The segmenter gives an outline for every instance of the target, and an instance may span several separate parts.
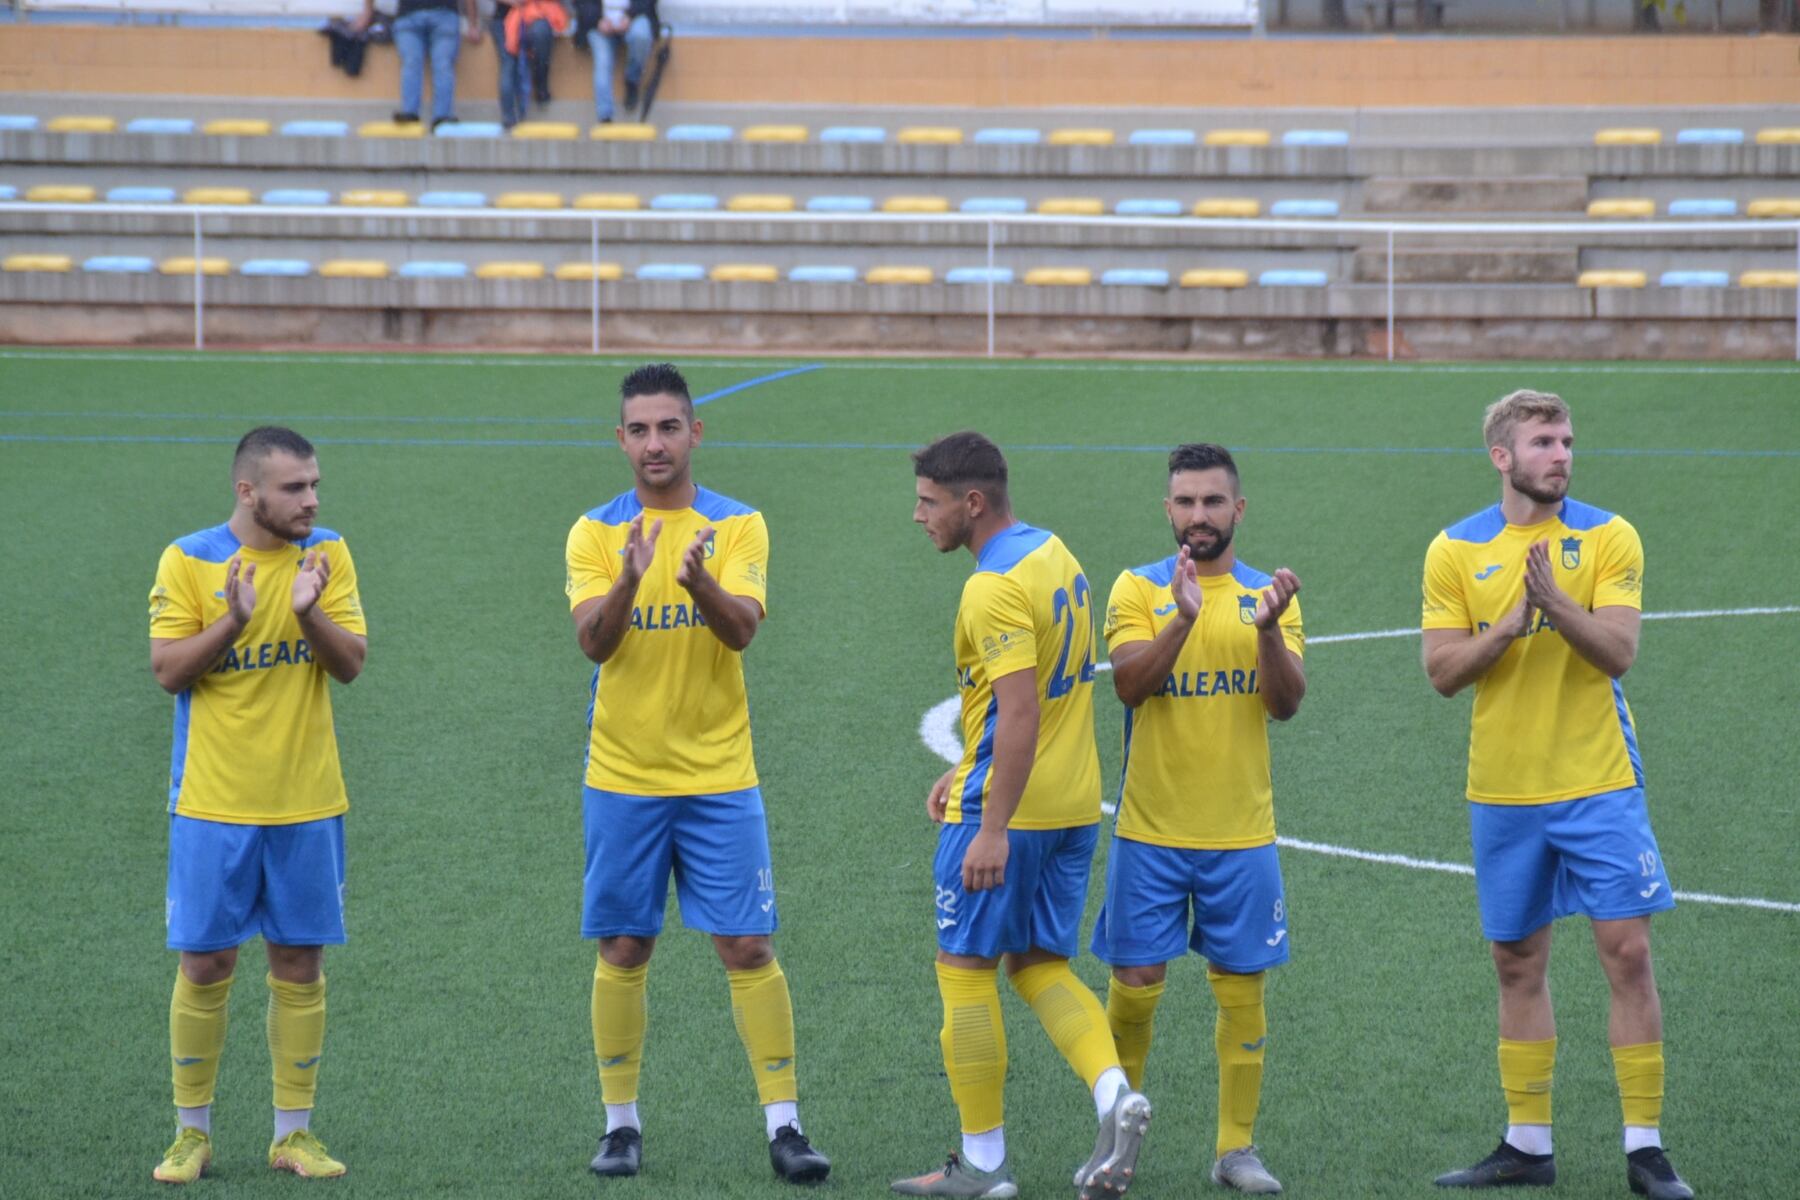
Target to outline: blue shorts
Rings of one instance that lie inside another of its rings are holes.
[[[1098,823],[1071,828],[1008,831],[1009,852],[1002,887],[967,894],[962,885],[962,863],[968,847],[981,827],[977,824],[945,824],[941,829],[934,864],[939,949],[948,954],[989,958],[1038,948],[1071,959],[1079,952],[1079,927],[1085,911],[1088,878],[1098,835]]]
[[[1469,804],[1478,899],[1484,936],[1495,942],[1519,941],[1561,916],[1582,913],[1595,920],[1617,920],[1673,909],[1674,897],[1648,817],[1643,788],[1637,787],[1544,805]]]
[[[670,873],[674,874],[682,921],[685,926],[723,937],[773,934],[778,924],[763,803],[759,787],[712,795],[645,797],[583,787],[586,852],[581,933],[585,939],[619,936],[654,937],[662,931]]]
[[[1091,951],[1112,966],[1145,966],[1177,960],[1190,949],[1221,969],[1240,974],[1253,974],[1289,961],[1289,942],[1284,895],[1277,849],[1274,844],[1241,849],[1211,850],[1167,847],[1114,836],[1108,864],[1104,903],[1092,936]]]
[[[342,816],[295,824],[266,826],[228,823],[171,815],[166,911],[168,949],[203,953],[239,946],[260,932],[267,942],[290,946],[336,945],[346,942],[344,915],[345,859]]]

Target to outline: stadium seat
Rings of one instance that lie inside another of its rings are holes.
[[[554,272],[554,278],[561,281],[605,282],[618,281],[623,277],[623,270],[620,264],[613,262],[572,262],[559,265]]]
[[[206,135],[217,136],[268,136],[271,131],[271,122],[265,119],[255,118],[218,118],[207,121],[201,128],[201,132]]]
[[[1643,145],[1659,145],[1663,139],[1660,129],[1650,128],[1608,128],[1597,131],[1594,136],[1594,144],[1598,146]]]
[[[579,139],[581,132],[580,127],[573,123],[549,121],[523,121],[512,127],[511,136],[517,140],[551,140],[558,141]]]
[[[501,209],[553,210],[564,208],[564,198],[560,193],[540,191],[514,191],[501,193],[494,198],[494,207]]]
[[[1298,129],[1286,131],[1282,136],[1282,145],[1287,146],[1320,147],[1346,146],[1349,142],[1349,135],[1347,131],[1337,130]]]
[[[105,195],[105,201],[109,203],[172,203],[176,197],[175,191],[172,187],[154,186],[120,186],[109,189]]]
[[[822,130],[819,136],[819,142],[865,144],[873,144],[884,143],[887,138],[887,131],[879,127],[869,126],[831,126]]]
[[[1582,288],[1643,288],[1646,283],[1646,272],[1631,270],[1607,270],[1595,269],[1580,272],[1576,285]]]
[[[66,255],[24,253],[6,256],[0,263],[0,271],[24,273],[68,273],[72,268],[72,258]]]
[[[0,201],[13,201],[17,199],[18,195],[17,189],[14,185],[6,184],[0,184]]]
[[[958,206],[958,211],[965,213],[990,215],[1003,214],[1021,214],[1028,211],[1027,201],[1021,197],[973,197],[962,200]]]
[[[1604,198],[1590,201],[1586,210],[1587,216],[1598,218],[1646,218],[1655,216],[1655,202],[1647,198]]]
[[[1730,277],[1728,271],[1716,270],[1668,270],[1659,275],[1658,287],[1726,287],[1730,285]]]
[[[1272,138],[1268,131],[1257,129],[1220,129],[1209,131],[1202,140],[1206,146],[1219,147],[1242,146],[1268,146]]]
[[[1053,130],[1049,137],[1049,144],[1057,146],[1112,146],[1116,140],[1116,134],[1112,129],[1089,128],[1063,128]]]
[[[946,198],[937,196],[893,196],[882,201],[880,207],[882,212],[897,213],[943,213],[949,211],[949,203]]]
[[[776,266],[764,264],[722,264],[713,267],[709,273],[710,281],[718,282],[776,283],[780,281],[780,272]]]
[[[726,205],[727,211],[742,212],[791,212],[797,207],[794,196],[775,194],[740,194],[730,197]]]
[[[184,275],[189,276],[196,274],[196,260],[190,256],[177,256],[163,259],[157,268],[160,274],[172,276]],[[223,276],[230,274],[230,263],[226,258],[209,256],[199,259],[199,274],[210,276]]]
[[[1183,288],[1243,288],[1249,283],[1249,277],[1247,271],[1236,269],[1198,268],[1184,271],[1179,278],[1179,286]]]
[[[27,188],[23,197],[25,201],[37,203],[92,203],[96,197],[96,188],[88,185],[34,185]]]
[[[805,125],[785,124],[750,125],[743,131],[742,139],[747,142],[780,143],[803,143],[808,140],[809,130]]]
[[[1183,212],[1183,207],[1180,201],[1172,199],[1136,198],[1118,201],[1114,209],[1115,214],[1127,216],[1180,216]]]
[[[1114,268],[1103,272],[1099,281],[1103,286],[1132,286],[1167,287],[1170,280],[1169,272],[1161,269],[1139,268]]]
[[[239,187],[196,187],[187,189],[182,195],[182,203],[197,205],[246,205],[254,202],[254,195],[250,189]]]
[[[363,259],[332,259],[321,263],[318,269],[318,275],[327,278],[376,279],[387,278],[391,270],[389,264],[383,260]]]
[[[391,121],[371,121],[360,124],[357,132],[359,137],[381,139],[418,139],[424,136],[425,126],[423,122],[396,123]]]
[[[681,124],[670,127],[664,134],[665,140],[673,142],[728,142],[732,140],[733,130],[731,126],[720,124]]]
[[[1273,217],[1304,218],[1336,218],[1339,214],[1339,205],[1337,201],[1329,199],[1298,198],[1278,200],[1271,205],[1269,215]]]
[[[870,284],[885,285],[915,285],[932,283],[934,276],[931,268],[916,266],[883,266],[869,269],[865,276],[865,281]]]
[[[1038,129],[1009,127],[995,127],[977,129],[970,139],[976,145],[1038,145],[1042,140],[1042,133]]]
[[[312,265],[304,260],[292,259],[252,259],[241,264],[239,268],[240,275],[248,276],[301,277],[310,275],[313,270]]]
[[[1737,201],[1729,198],[1695,198],[1671,200],[1667,207],[1667,215],[1672,216],[1701,217],[1729,217],[1736,216],[1738,212]]]
[[[117,130],[117,122],[115,118],[108,116],[84,115],[66,115],[51,118],[45,127],[48,132],[57,133],[111,133]]]
[[[590,130],[590,140],[613,141],[653,141],[656,137],[655,127],[648,124],[625,122],[609,122],[596,125]]]
[[[1788,270],[1749,270],[1742,273],[1739,278],[1739,286],[1749,288],[1781,288],[1792,290],[1800,288],[1800,271]]]
[[[858,280],[856,268],[849,266],[803,265],[789,269],[787,279],[792,282],[817,283],[854,283]]]
[[[480,264],[475,269],[476,278],[490,280],[536,280],[544,278],[546,273],[544,265],[538,262],[516,261],[494,261]]]
[[[1036,207],[1037,213],[1045,215],[1104,215],[1105,205],[1101,199],[1085,197],[1058,197],[1041,200]]]
[[[964,140],[964,132],[960,128],[936,126],[911,126],[900,129],[896,140],[902,144],[918,145],[922,144],[943,145],[961,144]]]
[[[317,137],[334,138],[347,137],[349,133],[348,122],[333,120],[298,119],[284,122],[279,129],[280,136],[290,137]]]
[[[699,264],[685,263],[646,263],[637,267],[633,276],[640,281],[690,282],[704,280],[706,276],[706,269]]]
[[[134,118],[127,122],[124,132],[132,134],[143,134],[188,135],[194,133],[196,124],[192,118],[146,116]]]
[[[152,274],[155,270],[155,264],[151,258],[142,256],[96,256],[85,259],[82,265],[82,271],[92,273],[125,274]]]
[[[403,263],[396,269],[396,275],[402,278],[445,279],[462,279],[468,277],[470,271],[468,265],[462,262],[422,260]]]
[[[710,211],[718,209],[719,201],[715,195],[702,193],[667,193],[652,197],[649,206],[652,210],[665,211]]]
[[[1260,212],[1260,202],[1253,198],[1208,198],[1195,202],[1191,214],[1197,217],[1222,218],[1249,218],[1258,216]]]
[[[340,205],[351,207],[407,207],[410,202],[410,197],[406,191],[385,189],[351,189],[340,193],[337,200]]]
[[[504,137],[506,133],[505,128],[497,122],[475,121],[459,121],[439,126],[433,135],[439,138],[470,140],[498,139]]]
[[[1130,133],[1127,140],[1130,146],[1194,146],[1198,139],[1196,131],[1184,129],[1140,129]]]
[[[0,132],[26,132],[34,130],[38,127],[39,120],[36,116],[27,114],[0,114]]]
[[[1751,201],[1745,208],[1746,215],[1753,218],[1791,218],[1800,217],[1800,198],[1764,198]]]
[[[420,207],[447,208],[480,208],[488,206],[488,199],[485,193],[478,191],[431,191],[420,194],[415,203]]]
[[[1678,130],[1675,140],[1677,144],[1742,144],[1745,139],[1743,130],[1734,128],[1689,128]]]
[[[331,193],[323,189],[299,188],[279,188],[266,191],[260,196],[260,202],[264,204],[288,206],[326,206],[332,203]]]
[[[1325,287],[1328,281],[1326,272],[1321,270],[1295,269],[1270,269],[1260,273],[1257,279],[1258,287]]]
[[[806,211],[829,213],[864,213],[874,211],[874,201],[872,197],[864,196],[817,196],[808,199],[805,205]]]
[[[607,193],[592,192],[579,194],[571,206],[577,209],[608,211],[632,211],[642,208],[640,197],[634,193]]]
[[[1010,268],[958,267],[947,271],[944,277],[944,283],[957,285],[972,284],[1009,284],[1013,282],[1014,273]]]
[[[1063,267],[1043,267],[1028,270],[1024,276],[1024,284],[1032,286],[1085,286],[1091,284],[1093,279],[1092,271],[1087,268]]]
[[[1756,139],[1758,144],[1800,144],[1800,127],[1770,127],[1759,130]]]

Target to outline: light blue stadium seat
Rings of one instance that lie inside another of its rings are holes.
[[[871,126],[832,126],[823,129],[819,135],[819,141],[826,142],[871,144],[886,142],[887,132],[883,128]]]
[[[856,283],[859,277],[857,268],[849,266],[804,265],[791,268],[787,277],[790,282],[820,283]]]
[[[1011,284],[1014,279],[1014,272],[1009,268],[959,267],[948,270],[943,277],[945,284],[985,284],[989,282],[997,284]]]
[[[1184,129],[1140,129],[1132,132],[1128,138],[1128,144],[1136,146],[1191,146],[1197,143],[1196,131]]]
[[[1258,285],[1265,287],[1322,287],[1327,285],[1327,273],[1320,270],[1290,269],[1271,269],[1261,272],[1258,278]]]
[[[699,264],[683,263],[645,263],[636,268],[633,276],[640,281],[674,281],[683,282],[704,280],[706,276],[706,269]]]
[[[470,272],[467,264],[462,262],[440,261],[412,261],[401,264],[395,273],[401,278],[459,279],[468,277]]]
[[[1675,139],[1678,144],[1742,144],[1745,139],[1743,130],[1734,128],[1691,128],[1679,130]]]
[[[974,144],[987,145],[1036,145],[1042,142],[1042,132],[1036,129],[996,127],[976,130],[971,139]]]
[[[480,121],[460,121],[439,126],[432,135],[439,138],[462,139],[497,139],[505,136],[505,130],[499,123]]]
[[[1298,129],[1285,132],[1282,136],[1282,145],[1287,146],[1346,146],[1350,140],[1347,131],[1334,130]]]
[[[13,185],[8,184],[4,185],[0,185],[0,201],[11,201],[16,199],[18,194],[18,189]]]
[[[82,271],[96,273],[139,274],[148,274],[155,271],[155,263],[151,258],[138,256],[96,256],[85,259],[82,265]]]
[[[39,120],[35,115],[15,114],[0,114],[0,132],[21,132],[35,130],[39,124]]]
[[[347,122],[334,120],[315,120],[302,119],[286,121],[279,128],[280,136],[305,137],[347,137],[349,132]]]
[[[959,206],[959,212],[977,214],[1008,214],[1025,213],[1029,207],[1023,198],[1005,197],[974,197],[962,201]]]
[[[488,202],[487,194],[477,191],[429,191],[421,194],[417,199],[417,205],[423,207],[471,208],[487,207]]]
[[[1180,216],[1184,210],[1181,202],[1173,199],[1136,198],[1119,201],[1114,207],[1115,215],[1136,216]]]
[[[872,197],[864,196],[816,196],[808,199],[805,205],[806,211],[815,212],[859,213],[874,211],[874,201]]]
[[[1100,278],[1100,284],[1111,286],[1135,286],[1166,287],[1169,283],[1169,272],[1161,269],[1139,268],[1117,268],[1104,271]]]
[[[105,194],[105,201],[109,203],[172,203],[176,198],[175,189],[171,187],[151,186],[120,186],[109,189]]]
[[[710,194],[694,193],[671,193],[654,196],[651,200],[649,207],[654,210],[669,211],[703,211],[716,210],[719,206],[718,197]]]
[[[125,125],[125,132],[137,134],[192,134],[195,130],[195,121],[189,118],[167,117],[138,117],[131,120]]]
[[[308,206],[331,205],[333,196],[327,189],[279,188],[266,191],[260,197],[260,203],[275,205]]]
[[[239,270],[241,275],[250,276],[302,277],[312,274],[312,264],[303,260],[291,259],[252,259],[241,264]]]
[[[1689,198],[1670,201],[1667,207],[1667,215],[1672,216],[1701,217],[1729,217],[1736,216],[1738,212],[1738,203],[1732,198]]]
[[[727,142],[732,140],[733,134],[732,127],[720,124],[682,124],[670,127],[664,134],[665,141],[714,142]]]
[[[1337,201],[1329,199],[1285,199],[1274,202],[1269,209],[1269,215],[1273,217],[1312,218],[1327,218],[1339,216],[1339,205]]]
[[[1726,271],[1710,270],[1672,270],[1663,272],[1659,278],[1659,287],[1727,287],[1730,283],[1730,274]]]

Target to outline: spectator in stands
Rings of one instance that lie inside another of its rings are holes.
[[[425,60],[430,57],[433,97],[432,128],[457,120],[454,111],[455,70],[462,36],[472,44],[479,42],[481,33],[474,0],[398,0],[398,15],[392,25],[392,36],[401,58],[401,109],[393,115],[396,123],[419,122]],[[365,0],[358,28],[366,29],[373,20],[375,0]]]
[[[638,107],[640,83],[660,26],[656,0],[577,0],[578,38],[582,33],[593,56],[596,120],[602,124],[612,121],[614,113],[613,75],[616,52],[622,45],[625,52],[625,92],[623,103],[628,115]]]
[[[533,98],[538,105],[549,103],[549,61],[555,37],[569,29],[569,17],[562,0],[511,0],[509,12],[504,20],[507,51],[528,61]]]
[[[508,50],[505,32],[505,20],[513,6],[501,0],[481,0],[482,10],[486,17],[485,24],[494,44],[498,60],[498,98],[502,125],[509,130],[526,116],[526,100],[528,84],[525,68],[520,56]]]

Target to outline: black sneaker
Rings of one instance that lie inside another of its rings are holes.
[[[632,1127],[620,1127],[609,1132],[602,1138],[598,1152],[590,1164],[590,1171],[601,1176],[634,1176],[639,1173],[641,1164],[642,1138],[640,1130]]]
[[[1678,1175],[1661,1147],[1645,1147],[1628,1154],[1627,1183],[1633,1193],[1646,1196],[1651,1200],[1692,1200],[1695,1194],[1692,1188]]]
[[[771,1165],[776,1175],[791,1183],[810,1184],[824,1181],[830,1172],[831,1164],[828,1158],[815,1149],[795,1125],[790,1124],[779,1129],[769,1147]]]
[[[434,133],[443,126],[447,124],[456,124],[460,123],[459,118],[453,115],[435,119],[432,123],[432,129]]]
[[[420,119],[418,114],[414,112],[397,111],[392,114],[392,120],[394,124],[417,124]]]
[[[639,102],[639,84],[627,80],[623,101],[623,108],[629,112],[637,109]]]
[[[1435,1185],[1442,1187],[1478,1188],[1516,1186],[1548,1186],[1554,1183],[1556,1175],[1553,1155],[1528,1155],[1503,1140],[1494,1152],[1469,1168],[1444,1174],[1436,1178]]]

